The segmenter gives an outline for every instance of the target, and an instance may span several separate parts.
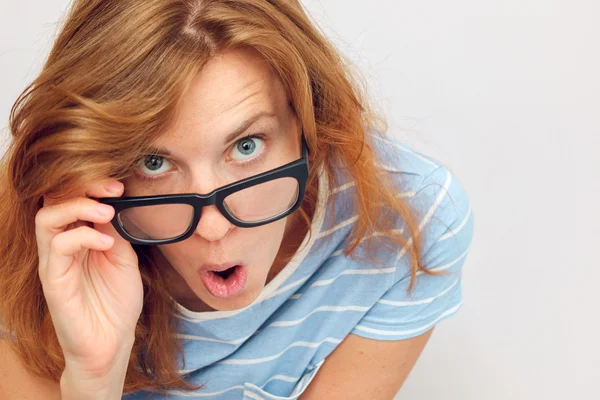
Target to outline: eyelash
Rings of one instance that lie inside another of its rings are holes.
[[[249,134],[239,139],[233,144],[235,145],[240,142],[246,139],[253,138],[257,138],[266,141],[266,135],[262,134]],[[137,177],[144,181],[151,181],[163,179],[164,175],[160,175],[156,177],[151,177],[140,173],[136,173]],[[248,167],[255,163],[259,161],[263,158],[262,154],[254,158],[249,161],[241,162],[236,163],[244,167]],[[264,148],[262,152],[264,154]]]

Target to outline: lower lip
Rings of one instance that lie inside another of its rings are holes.
[[[239,294],[245,287],[248,274],[247,267],[243,265],[239,265],[235,267],[234,272],[226,278],[223,278],[215,273],[208,271],[200,271],[199,274],[207,290],[214,296],[220,298],[228,298]]]

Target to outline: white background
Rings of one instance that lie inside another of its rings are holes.
[[[408,1],[307,0],[303,1],[315,21],[364,74],[376,101],[386,113],[393,134],[450,167],[469,194],[475,216],[475,236],[464,269],[464,306],[458,314],[440,324],[400,393],[398,399],[459,399],[463,400],[530,399],[600,399],[600,360],[600,261],[598,256],[600,211],[600,3],[596,0],[453,0]],[[52,42],[57,22],[68,5],[67,0],[0,0],[0,116],[3,141],[7,138],[8,113],[16,97],[39,70]]]

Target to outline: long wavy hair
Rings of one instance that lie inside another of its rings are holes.
[[[175,121],[179,106],[192,80],[212,56],[229,49],[250,48],[259,52],[282,82],[302,126],[310,151],[310,168],[306,195],[299,212],[310,230],[311,221],[306,210],[316,205],[319,166],[328,171],[330,189],[338,184],[333,168],[340,165],[353,177],[357,195],[352,203],[355,219],[344,253],[352,258],[359,243],[372,250],[371,237],[385,237],[394,249],[405,247],[412,271],[410,291],[418,270],[436,275],[422,266],[419,254],[422,244],[416,215],[398,193],[398,188],[378,175],[378,158],[372,142],[373,136],[387,131],[386,122],[369,102],[364,83],[351,63],[342,56],[309,19],[299,0],[75,0],[68,12],[42,70],[17,98],[9,114],[11,141],[0,165],[0,314],[6,331],[14,334],[17,340],[7,342],[33,374],[59,381],[65,362],[48,312],[38,274],[38,258],[34,220],[46,194],[63,200],[76,195],[87,182],[110,178],[125,179],[158,137]],[[135,339],[123,391],[180,389],[191,390],[202,388],[186,381],[178,372],[178,359],[183,356],[181,343],[174,337],[176,304],[169,294],[167,283],[145,246],[133,246],[138,255],[144,288],[144,306],[135,333]],[[393,229],[392,222],[399,214],[407,229]],[[376,250],[365,254],[372,260],[377,257]]]

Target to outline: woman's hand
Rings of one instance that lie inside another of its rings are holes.
[[[89,184],[80,197],[73,198],[59,204],[52,204],[44,197],[44,206],[38,212],[35,219],[39,261],[39,277],[43,286],[43,291],[67,366],[70,372],[88,379],[101,379],[115,369],[120,369],[115,364],[127,362],[135,337],[135,328],[143,307],[143,289],[137,256],[130,243],[122,238],[109,223],[115,212],[113,207],[103,204],[85,196],[100,197],[119,197],[123,191],[123,185],[117,181],[110,181],[118,184],[116,192],[109,192],[107,182]],[[99,212],[98,206],[107,209],[106,213]]]

